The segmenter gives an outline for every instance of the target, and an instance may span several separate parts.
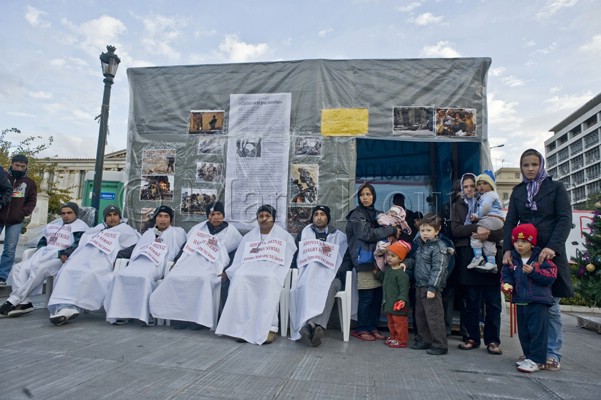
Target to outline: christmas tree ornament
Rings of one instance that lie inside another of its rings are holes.
[[[586,268],[587,272],[591,273],[595,271],[596,268],[594,264],[592,263],[590,263],[586,265]]]

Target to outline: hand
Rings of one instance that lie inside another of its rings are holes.
[[[431,291],[427,291],[427,299],[434,299],[435,297],[435,292]]]
[[[524,263],[522,270],[524,273],[529,274],[535,269],[530,265]]]
[[[544,261],[553,259],[556,255],[555,251],[547,247],[546,247],[540,252],[538,260],[539,263],[543,263]]]
[[[220,277],[222,282],[224,282],[228,280],[227,274],[224,272],[221,273],[217,276]]]
[[[512,292],[513,286],[508,283],[504,283],[501,289],[503,293],[510,294]]]
[[[478,225],[476,233],[472,233],[472,238],[483,241],[487,240],[489,236],[490,232],[490,230],[486,228],[479,226]]]
[[[503,255],[503,258],[502,262],[503,264],[512,265],[511,251],[510,250],[506,250]]]
[[[64,263],[68,260],[68,256],[66,255],[61,255],[60,258],[61,262]]]
[[[470,216],[470,220],[473,222],[478,221],[478,218],[477,214],[471,214]]]
[[[398,300],[400,301],[395,302],[393,308],[394,311],[399,311],[405,308],[405,302],[402,300]]]
[[[403,271],[406,271],[407,269],[407,267],[405,263],[401,263],[400,266]]]

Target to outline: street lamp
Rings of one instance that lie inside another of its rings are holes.
[[[100,58],[103,76],[106,78],[102,81],[105,83],[102,104],[96,158],[92,197],[92,206],[95,210],[95,214],[94,223],[98,223],[100,199],[105,147],[108,130],[108,122],[111,87],[121,59],[115,53],[116,47],[107,44],[107,53],[101,53]]]
[[[504,144],[499,144],[501,145],[497,145],[489,147],[489,149],[491,149],[503,147],[506,145]]]

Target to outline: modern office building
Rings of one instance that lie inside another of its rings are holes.
[[[601,191],[601,94],[600,93],[551,129],[553,136],[545,141],[545,157],[547,161],[546,169],[554,178],[563,182],[570,196],[572,205],[586,201],[590,195]]]

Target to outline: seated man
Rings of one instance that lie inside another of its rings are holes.
[[[0,316],[16,317],[30,312],[34,310],[30,295],[41,293],[43,283],[46,278],[57,273],[77,247],[84,232],[88,230],[88,226],[82,221],[77,218],[79,207],[74,202],[68,202],[62,206],[60,210],[61,218],[47,225],[44,231],[44,235],[38,243],[38,249],[32,257],[14,266],[9,277],[12,281],[12,292],[8,299],[0,308]]]
[[[101,308],[109,286],[113,279],[113,265],[121,250],[136,244],[140,238],[140,234],[122,220],[120,208],[110,204],[103,210],[104,222],[89,230],[82,236],[79,246],[58,273],[53,291],[48,304],[48,308],[50,312],[50,322],[57,326],[65,324],[69,320],[76,318],[82,309],[87,310],[97,310]]]
[[[193,227],[188,234],[188,238],[181,256],[149,298],[150,310],[153,317],[172,320],[171,325],[177,329],[187,328],[198,329],[203,326],[215,329],[217,323],[217,319],[213,312],[214,308],[213,292],[221,289],[221,274],[230,261],[229,253],[235,251],[239,244],[242,236],[235,227],[224,221],[224,205],[220,201],[206,207],[207,220]]]
[[[226,302],[215,333],[219,335],[225,335],[241,339],[254,344],[271,343],[277,339],[278,323],[278,304],[280,296],[296,247],[293,237],[286,231],[275,224],[276,210],[269,205],[262,205],[257,212],[257,220],[259,225],[244,236],[237,249],[232,265],[224,273],[231,281],[228,297]]]
[[[302,339],[304,343],[315,347],[319,346],[329,319],[335,299],[335,295],[342,288],[342,280],[336,277],[346,272],[346,268],[341,267],[348,246],[346,234],[329,225],[331,215],[329,207],[317,204],[312,211],[312,222],[300,232],[297,238],[299,249],[295,259],[299,273],[298,279],[293,283],[290,296],[290,308],[291,340]]]
[[[155,212],[153,217],[154,227],[147,230],[143,235],[133,250],[128,266],[114,278],[105,298],[104,305],[107,321],[114,324],[127,323],[129,319],[136,319],[141,321],[144,326],[149,325],[149,308],[148,301],[151,294],[157,285],[157,281],[163,278],[165,272],[166,264],[174,259],[186,241],[186,234],[183,228],[172,226],[174,210],[167,206],[160,206]]]

